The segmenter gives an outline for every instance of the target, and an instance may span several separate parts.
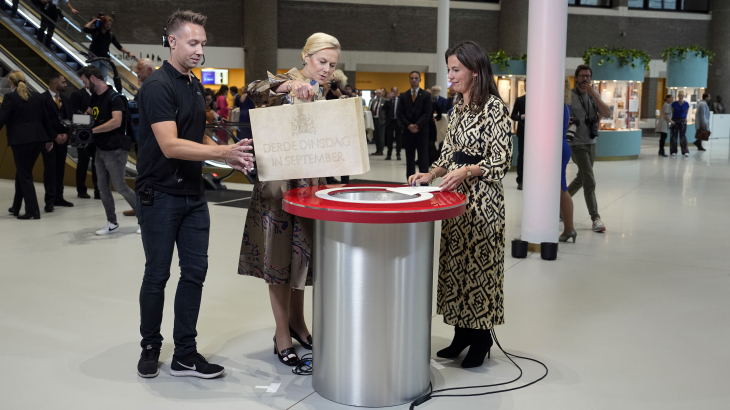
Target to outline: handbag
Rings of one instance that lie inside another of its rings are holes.
[[[704,141],[708,141],[709,138],[711,134],[712,133],[708,130],[701,129],[697,131],[696,132],[695,139],[698,140]]]

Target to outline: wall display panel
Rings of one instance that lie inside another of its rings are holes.
[[[612,115],[607,118],[601,118],[599,130],[605,131],[639,130],[640,105],[642,83],[633,81],[613,81],[595,81],[594,84],[601,96],[601,100],[609,106]]]

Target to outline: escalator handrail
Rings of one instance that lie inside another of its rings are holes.
[[[70,35],[46,14],[36,8],[37,7],[28,6],[24,0],[19,1],[27,11],[28,9],[33,14],[34,12],[46,17],[50,24],[54,25],[56,31],[58,31],[65,36],[67,42],[77,49],[75,50],[81,54],[87,54],[87,58],[95,55],[85,46],[79,42],[75,41],[71,35]],[[127,85],[131,92],[137,93],[138,88],[124,77],[120,77],[123,82]],[[35,42],[41,47],[46,47],[35,38],[34,37]],[[75,72],[66,62],[63,62],[68,68]],[[14,24],[19,25],[15,20],[11,18]],[[86,62],[82,62],[82,64],[87,64]]]
[[[7,58],[11,59],[14,64],[23,69],[19,71],[22,71],[26,77],[26,81],[30,76],[33,81],[38,83],[42,88],[44,92],[48,88],[46,83],[42,80],[34,73],[29,69],[13,55],[3,46],[0,43],[0,53],[4,54]],[[34,90],[38,92],[43,92],[38,90]]]

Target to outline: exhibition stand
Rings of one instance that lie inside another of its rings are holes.
[[[684,99],[689,105],[686,134],[688,144],[694,143],[696,131],[695,124],[695,114],[698,102],[700,101],[707,86],[708,74],[708,57],[702,57],[691,52],[686,54],[684,59],[677,57],[672,57],[667,60],[667,93],[674,96],[675,102],[677,98],[678,91],[684,91]]]
[[[626,160],[637,159],[641,150],[641,138],[642,132],[639,128],[639,123],[641,104],[641,90],[644,77],[644,62],[638,58],[634,59],[632,63],[621,66],[618,58],[608,59],[604,56],[594,55],[590,57],[590,66],[593,71],[594,86],[600,95],[602,101],[608,105],[611,111],[611,116],[607,118],[601,117],[596,144],[596,161]],[[600,60],[604,61],[599,65]]]
[[[430,381],[430,353],[434,246],[434,222],[458,216],[465,212],[466,200],[464,195],[452,192],[425,192],[429,187],[411,187],[375,184],[371,185],[324,185],[290,190],[284,194],[283,209],[288,213],[315,220],[314,244],[313,371],[313,387],[322,397],[341,404],[369,407],[392,406],[410,402],[428,392]]]

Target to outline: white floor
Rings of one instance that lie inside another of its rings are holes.
[[[730,409],[730,247],[730,211],[730,146],[727,140],[712,140],[703,154],[692,148],[690,158],[661,158],[656,156],[655,141],[647,138],[640,160],[596,163],[598,204],[608,232],[601,234],[590,232],[590,221],[581,194],[575,197],[578,243],[561,245],[558,261],[548,262],[533,254],[523,260],[506,257],[506,324],[496,329],[505,350],[543,360],[551,371],[546,379],[526,389],[484,397],[434,399],[418,409],[606,409]],[[295,376],[272,355],[273,320],[264,282],[235,274],[246,209],[211,205],[210,265],[199,322],[198,351],[228,368],[225,378],[210,380],[170,377],[172,306],[176,280],[170,280],[163,329],[162,373],[156,379],[140,379],[134,371],[139,353],[138,293],[145,261],[134,218],[120,216],[127,206],[119,196],[117,203],[122,232],[102,238],[93,235],[105,222],[101,201],[76,199],[73,188],[67,188],[68,198],[77,206],[42,215],[41,221],[19,221],[4,213],[0,217],[0,391],[1,409],[343,409],[313,392],[310,377]],[[481,368],[467,371],[446,360],[444,370],[430,369],[435,388],[493,383],[513,378],[517,371],[499,352]],[[520,235],[521,193],[516,188],[514,172],[505,179],[508,240]],[[360,179],[404,181],[405,163],[374,158],[371,171]],[[432,342],[434,352],[448,344],[453,330],[435,315]],[[0,180],[0,203],[11,206],[13,181]],[[528,381],[541,375],[541,367],[521,361]],[[275,394],[254,388],[274,382],[282,384]],[[569,165],[569,180],[576,172],[574,164]],[[308,297],[307,312],[311,316],[311,301]]]

